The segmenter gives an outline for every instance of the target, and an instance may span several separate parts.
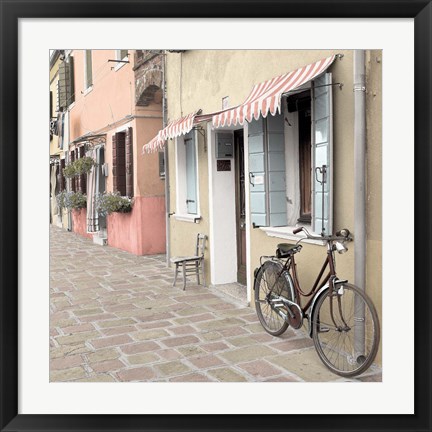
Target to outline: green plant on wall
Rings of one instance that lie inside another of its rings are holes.
[[[88,173],[95,164],[94,159],[88,156],[80,158],[69,164],[63,169],[63,175],[68,178],[73,178],[71,177],[77,176]]]
[[[74,166],[72,165],[74,164],[69,164],[63,169],[63,173],[64,177],[69,178],[71,178],[75,176],[76,175]]]
[[[81,175],[89,172],[91,169],[95,164],[93,158],[86,156],[79,159],[75,160],[73,164],[74,164],[76,175]]]
[[[80,192],[66,192],[64,191],[59,193],[56,197],[57,203],[59,207],[68,209],[69,210],[81,210],[82,208],[86,208],[87,204],[87,195],[83,194]]]
[[[106,216],[114,212],[126,213],[132,210],[133,203],[132,199],[127,197],[123,197],[117,192],[114,193],[110,192],[106,192],[99,195],[96,200],[96,209],[98,213],[102,216]]]

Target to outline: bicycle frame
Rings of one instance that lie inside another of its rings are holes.
[[[300,301],[301,296],[306,297],[311,296],[310,300],[306,303],[304,307],[301,306],[301,300],[299,305],[304,315],[307,310],[308,310],[312,303],[315,297],[314,295],[322,288],[326,285],[329,280],[336,277],[336,275],[334,259],[333,242],[329,241],[327,245],[327,255],[325,259],[321,269],[311,289],[308,293],[305,293],[301,290],[296,267],[295,258],[294,254],[286,262],[291,261],[291,274],[296,293]],[[319,283],[325,271],[329,265],[329,271],[328,273],[320,284]]]

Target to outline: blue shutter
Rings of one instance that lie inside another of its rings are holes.
[[[251,222],[257,226],[284,226],[287,222],[286,195],[285,168],[285,152],[283,115],[270,116],[266,119],[252,120],[249,125],[248,141],[249,145],[249,164],[250,198]]]
[[[197,189],[196,166],[196,161],[195,144],[194,133],[192,132],[186,135],[184,141],[186,148],[186,194],[187,212],[190,214],[197,214]]]
[[[312,92],[312,103],[313,107],[312,112],[313,117],[312,132],[312,165],[313,169],[312,214],[312,226],[314,232],[326,235],[332,234],[332,173],[333,169],[332,152],[332,88],[331,84],[332,80],[330,73],[326,73],[313,81]],[[319,182],[323,180],[323,175],[320,171],[324,165],[326,173],[324,186]]]
[[[264,119],[260,118],[260,119],[251,121],[248,128],[249,158],[250,201],[251,222],[258,226],[268,226],[267,220],[265,184],[265,156],[264,133]]]
[[[274,227],[287,225],[286,181],[285,170],[285,151],[284,128],[284,118],[283,114],[277,114],[274,116],[268,115],[267,120],[268,162],[268,196],[269,202],[268,206],[269,212],[269,225]]]

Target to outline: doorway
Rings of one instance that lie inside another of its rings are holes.
[[[244,134],[243,129],[234,131],[235,167],[235,189],[236,211],[236,222],[237,244],[237,261],[238,265],[237,272],[237,282],[243,285],[247,285],[246,247],[246,217],[245,194],[244,145]]]

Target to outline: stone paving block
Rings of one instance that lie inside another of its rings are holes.
[[[292,351],[300,349],[312,347],[314,346],[313,342],[311,338],[302,338],[300,339],[292,339],[281,342],[273,343],[269,345],[270,347],[286,352]]]
[[[115,327],[99,330],[106,336],[111,336],[123,334],[131,334],[137,331],[137,328],[134,326],[124,326],[120,327]]]
[[[137,331],[129,335],[134,339],[138,341],[147,340],[152,340],[167,337],[171,335],[166,331],[162,329],[152,329],[154,330]]]
[[[260,323],[255,323],[253,324],[244,325],[244,329],[251,333],[262,333],[264,330]]]
[[[173,325],[171,322],[167,321],[154,321],[156,322],[144,323],[140,323],[135,326],[138,328],[144,330],[148,329],[163,328],[167,328]]]
[[[186,346],[178,347],[177,349],[181,354],[184,357],[189,357],[198,355],[205,354],[205,351],[197,345],[189,345],[191,346]]]
[[[176,335],[184,335],[193,334],[197,333],[197,330],[191,326],[189,325],[182,325],[184,326],[174,327],[170,331]]]
[[[97,363],[90,363],[90,367],[97,373],[110,372],[118,370],[124,368],[125,365],[121,361],[116,359],[117,360],[112,360],[104,361]]]
[[[227,342],[232,345],[236,347],[240,347],[245,346],[254,345],[256,344],[256,340],[255,340],[250,336],[239,336],[241,337],[236,337],[227,339]]]
[[[108,349],[103,349],[87,354],[88,359],[90,363],[96,363],[108,360],[116,359],[120,357],[120,353],[114,348],[110,348]]]
[[[83,316],[79,317],[79,321],[83,323],[94,322],[98,322],[104,320],[108,320],[117,318],[116,315],[107,313],[103,313],[105,314],[91,315],[87,316]]]
[[[220,382],[244,382],[248,380],[242,375],[238,372],[232,369],[228,368],[221,368],[219,369],[213,369],[208,371],[208,374],[214,377]]]
[[[203,330],[216,330],[216,331],[227,327],[234,326],[240,326],[244,325],[244,321],[241,320],[237,318],[227,318],[223,319],[219,319],[213,320],[207,322],[197,323],[196,326]]]
[[[190,358],[189,361],[190,362],[199,369],[205,369],[210,368],[216,366],[220,366],[224,364],[224,363],[221,359],[214,355],[205,355],[203,356],[199,356],[194,358]]]
[[[218,341],[223,339],[222,332],[210,331],[212,332],[206,331],[201,331],[199,332],[195,331],[196,333],[202,341],[208,342],[213,341]]]
[[[213,380],[206,376],[200,373],[190,373],[192,374],[183,375],[172,378],[169,379],[170,382],[212,382]]]
[[[156,351],[156,354],[160,356],[162,358],[166,360],[173,360],[178,359],[183,357],[183,355],[179,352],[174,349],[166,349],[162,350]]]
[[[137,354],[129,356],[126,357],[127,362],[132,365],[137,365],[144,364],[153,363],[159,360],[159,356],[154,353],[150,352],[146,352],[148,353]]]
[[[119,380],[124,382],[133,381],[148,381],[156,377],[156,373],[152,368],[148,367],[137,367],[137,368],[121,370],[116,374]]]
[[[229,349],[229,347],[226,343],[222,342],[213,342],[215,343],[211,343],[202,345],[201,346],[205,351],[210,352],[216,352],[225,350]]]
[[[222,336],[228,338],[234,336],[245,335],[249,335],[251,334],[241,327],[227,327],[229,328],[220,329],[219,332]]]
[[[96,339],[95,339],[89,342],[97,349],[108,347],[124,345],[133,341],[129,335],[116,335],[118,336],[114,336]]]
[[[303,350],[267,358],[268,361],[287,370],[292,374],[301,378],[302,380],[310,382],[319,382],[334,381],[340,377],[330,372],[324,365],[319,358],[315,350],[316,349],[307,349]]]
[[[86,376],[85,370],[81,367],[75,367],[73,368],[61,370],[56,370],[50,371],[50,382],[65,381],[70,381],[78,379],[83,378]]]
[[[78,382],[116,382],[117,380],[110,375],[106,373],[105,374],[89,375],[88,377],[77,380],[75,381]]]
[[[63,345],[59,347],[51,348],[50,351],[50,358],[54,358],[65,357],[69,355],[84,353],[91,351],[89,347],[88,347],[83,343],[77,343],[79,344],[67,345]]]
[[[132,325],[136,323],[136,321],[132,319],[118,319],[114,320],[106,320],[99,322],[97,322],[98,327],[103,328],[117,327],[119,326]]]
[[[264,382],[296,382],[300,381],[300,380],[288,375],[282,375],[282,376],[271,378],[264,380]]]
[[[283,374],[283,370],[275,367],[269,363],[263,360],[258,360],[247,363],[243,363],[236,365],[247,372],[251,375],[255,377],[264,378],[272,377]]]
[[[62,331],[64,335],[68,335],[77,333],[94,331],[95,329],[93,325],[89,323],[84,323],[86,324],[79,324],[71,326],[63,327],[62,326]]]
[[[245,347],[220,353],[220,356],[225,359],[234,363],[243,362],[259,359],[263,357],[272,355],[276,354],[276,351],[269,348],[269,347],[261,345],[255,345],[253,346]]]
[[[55,370],[66,369],[81,365],[84,361],[81,355],[79,354],[74,354],[76,355],[65,356],[67,357],[54,358],[50,360],[50,370]]]
[[[162,343],[168,347],[177,347],[183,345],[195,344],[200,342],[198,338],[196,336],[190,335],[189,336],[175,337],[168,338],[163,340]]]
[[[92,331],[94,332],[85,332],[73,334],[69,336],[60,336],[56,338],[57,343],[61,345],[73,345],[82,342],[88,341],[97,337],[101,335],[96,331]]]
[[[120,346],[121,351],[126,354],[135,354],[144,352],[155,351],[160,349],[160,347],[157,343],[153,342],[143,342],[139,343],[131,344]]]
[[[180,361],[174,361],[170,362],[157,364],[153,367],[159,371],[161,375],[166,376],[171,376],[176,375],[183,374],[190,371],[191,369],[183,363]]]
[[[92,315],[100,314],[104,312],[102,308],[94,308],[92,309],[82,309],[74,310],[73,313],[78,317]]]

